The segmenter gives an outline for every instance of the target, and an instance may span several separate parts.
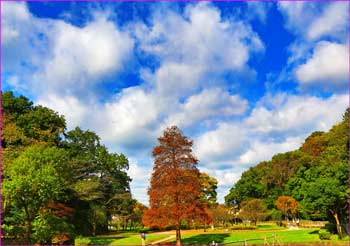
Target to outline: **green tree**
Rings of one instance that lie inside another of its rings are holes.
[[[3,181],[3,195],[5,198],[13,207],[24,210],[25,216],[26,237],[27,243],[30,243],[30,238],[32,222],[38,213],[39,210],[46,205],[48,201],[58,199],[63,195],[65,186],[62,174],[59,170],[63,170],[66,163],[65,152],[55,147],[33,146],[24,151],[19,157],[14,160],[12,164],[8,169],[6,173],[8,177]]]
[[[120,216],[130,216],[132,209],[130,205],[131,197],[130,188],[129,184],[131,180],[126,171],[129,166],[128,160],[126,156],[122,154],[110,153],[107,148],[100,143],[100,139],[94,132],[87,130],[86,132],[78,127],[73,130],[65,133],[65,139],[62,143],[62,147],[66,149],[68,153],[70,170],[72,174],[71,187],[78,199],[87,202],[86,214],[88,215],[91,226],[91,231],[94,235],[99,231],[108,231],[108,221],[114,213]]]
[[[218,181],[213,177],[212,177],[205,173],[200,173],[200,178],[199,178],[202,189],[202,191],[201,200],[205,203],[210,207],[213,207],[217,205],[217,192],[216,192]]]
[[[239,214],[239,216],[243,219],[251,221],[255,226],[258,221],[265,219],[267,215],[267,211],[266,207],[261,199],[258,199],[254,198],[256,199],[250,199],[246,201],[244,201],[241,205],[241,210]]]

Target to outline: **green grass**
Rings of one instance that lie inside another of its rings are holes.
[[[141,245],[141,237],[139,233],[118,233],[120,234],[108,235],[104,235],[92,237],[89,237],[90,241],[91,240],[90,244],[95,245],[93,244],[104,245]],[[168,234],[164,234],[155,233],[151,234],[146,234],[146,243],[149,243],[154,242],[161,239],[166,238],[170,235]]]
[[[263,244],[265,240],[259,240],[249,241],[249,239],[255,239],[269,237],[276,235],[279,242],[284,243],[312,243],[327,242],[320,240],[318,234],[318,230],[312,229],[302,229],[292,230],[284,229],[286,230],[266,231],[267,232],[257,230],[253,231],[249,230],[245,231],[238,231],[227,233],[204,234],[188,235],[184,235],[182,242],[185,244],[207,244],[213,241],[217,243],[225,243],[237,241],[242,241],[247,240],[248,244]],[[333,235],[331,239],[328,242],[347,242],[347,238],[341,241],[338,240],[336,235]],[[267,240],[270,244],[273,240],[273,238],[267,238]]]
[[[341,244],[345,245],[348,241],[348,237],[342,240],[338,240],[336,235],[332,235],[331,240],[323,240],[325,241],[319,240],[318,229],[311,229],[301,228],[292,230],[281,227],[279,227],[272,223],[268,223],[264,224],[259,224],[255,230],[237,230],[221,229],[217,229],[214,231],[208,230],[207,232],[203,232],[203,230],[190,231],[182,230],[182,244],[208,244],[214,241],[217,243],[224,243],[248,240],[247,244],[263,244],[265,240],[259,240],[249,241],[249,239],[253,239],[269,237],[276,235],[279,242],[284,243],[315,243],[315,245],[321,245],[321,242],[326,243],[331,243],[332,245]],[[140,233],[130,232],[128,233],[120,233],[116,234],[92,237],[89,237],[92,245],[96,244],[113,245],[141,245],[141,240]],[[174,235],[174,232],[160,232],[156,233],[146,233],[146,244],[151,243],[169,237],[170,235]],[[274,238],[267,238],[267,241],[271,244]],[[175,242],[175,239],[172,239],[171,242]]]

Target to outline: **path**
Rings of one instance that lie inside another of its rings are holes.
[[[158,244],[164,242],[166,242],[176,237],[175,235],[172,235],[166,238],[164,238],[160,240],[150,243],[149,244],[149,245],[153,245]]]

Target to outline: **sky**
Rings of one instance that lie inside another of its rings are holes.
[[[348,2],[185,2],[106,3],[76,2],[1,2],[2,91],[12,90],[17,95],[25,95],[37,104],[49,107],[66,117],[68,131],[78,126],[96,132],[111,152],[123,153],[129,158],[130,166],[128,173],[132,178],[131,189],[134,198],[148,205],[147,191],[152,170],[152,148],[157,145],[157,139],[168,126],[177,125],[185,135],[194,141],[193,150],[199,161],[198,168],[218,180],[218,200],[222,203],[225,196],[244,171],[262,161],[271,159],[274,154],[298,149],[306,137],[316,130],[327,131],[334,124],[340,121],[349,103],[348,90],[349,71]]]

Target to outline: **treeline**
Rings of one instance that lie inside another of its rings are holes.
[[[345,226],[348,222],[348,200],[349,146],[349,109],[345,113],[341,122],[335,125],[327,132],[316,131],[309,136],[298,150],[293,151],[273,156],[271,161],[264,161],[244,172],[239,180],[231,189],[229,193],[225,198],[226,205],[232,207],[241,207],[241,205],[253,199],[260,199],[270,212],[270,218],[276,220],[280,220],[282,215],[276,204],[278,204],[277,200],[282,198],[295,199],[297,203],[295,213],[290,212],[284,214],[287,218],[291,219],[295,218],[317,220],[327,220],[333,224],[336,231],[340,237],[345,231]]]
[[[77,235],[93,235],[106,232],[110,229],[120,227],[124,228],[140,226],[142,214],[145,207],[132,198],[130,191],[130,177],[126,174],[129,166],[127,157],[122,154],[111,153],[105,146],[101,144],[99,136],[90,130],[84,131],[78,127],[67,132],[65,118],[47,107],[39,106],[34,106],[32,102],[23,96],[15,97],[12,92],[5,92],[2,96],[2,169],[2,193],[3,197],[2,218],[2,235],[17,243],[39,243],[43,244],[68,242]]]

